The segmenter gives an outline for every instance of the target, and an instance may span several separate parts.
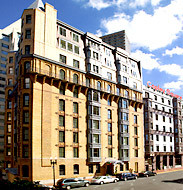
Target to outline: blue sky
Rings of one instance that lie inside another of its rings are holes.
[[[58,11],[58,19],[63,21],[85,32],[90,32],[99,36],[119,31],[125,29],[131,43],[132,55],[134,57],[141,61],[143,69],[143,83],[145,84],[150,80],[155,85],[159,85],[163,88],[167,89],[168,88],[173,92],[183,97],[182,87],[183,89],[183,0],[47,0],[43,0],[44,4],[46,2],[54,6]],[[3,28],[20,18],[23,10],[32,4],[33,0],[19,0],[13,1],[11,0],[1,1],[0,12],[0,28]]]

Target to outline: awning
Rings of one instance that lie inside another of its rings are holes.
[[[116,165],[117,164],[123,164],[121,165],[125,164],[120,160],[107,160],[105,163]]]

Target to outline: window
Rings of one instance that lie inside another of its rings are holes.
[[[111,86],[109,84],[107,87],[107,92],[109,92],[110,94],[111,90]]]
[[[108,145],[112,145],[112,136],[109,135],[108,138]]]
[[[79,165],[75,164],[74,167],[74,174],[79,174]]]
[[[138,128],[136,127],[134,127],[134,134],[137,135],[138,135]]]
[[[158,115],[156,113],[156,120],[158,120]]]
[[[138,138],[134,138],[134,145],[137,146],[138,146]]]
[[[68,42],[67,45],[67,49],[72,52],[73,52],[73,45],[72,44]]]
[[[95,115],[99,115],[99,107],[95,106],[93,106],[93,114]]]
[[[66,60],[67,60],[66,56],[65,56],[61,54],[60,53],[59,62],[66,64]]]
[[[100,139],[98,134],[93,134],[93,137],[92,142],[97,144],[100,143]]]
[[[96,167],[96,173],[100,173],[100,164],[97,164]]]
[[[100,153],[98,148],[94,148],[93,151],[93,156],[96,157],[100,157]]]
[[[124,121],[128,121],[128,113],[123,113],[123,119]]]
[[[78,87],[75,87],[73,93],[73,97],[78,98]]]
[[[111,98],[109,97],[107,101],[108,106],[111,106]]]
[[[159,129],[159,126],[157,124],[156,126],[156,131],[160,130]]]
[[[23,158],[28,158],[29,156],[29,149],[28,145],[23,145],[23,150],[22,152],[23,156],[22,154]]]
[[[73,128],[78,128],[78,118],[73,118]]]
[[[60,48],[66,49],[66,41],[62,40],[60,40]]]
[[[165,112],[165,107],[162,107],[162,111]]]
[[[9,63],[13,63],[13,57],[9,57]]]
[[[61,69],[60,70],[60,76],[59,76],[61,80],[65,80],[65,71]]]
[[[23,141],[25,141],[29,140],[29,129],[25,127],[23,127],[23,136],[22,134],[23,138]]]
[[[167,131],[166,130],[165,126],[163,126],[163,132]]]
[[[9,74],[13,74],[13,67],[9,67]]]
[[[159,146],[156,146],[156,149],[158,153],[159,151]]]
[[[171,103],[169,99],[168,101],[168,105],[171,105]]]
[[[111,159],[112,155],[112,148],[109,148],[108,151],[108,157],[110,157]]]
[[[31,15],[26,15],[26,24],[31,24]]]
[[[159,135],[156,135],[156,141],[159,141]]]
[[[101,90],[101,82],[97,81],[97,90]]]
[[[126,89],[124,93],[125,97],[128,97],[129,93]]]
[[[154,138],[153,139],[153,134],[151,134],[151,139],[149,140],[153,140]]]
[[[65,120],[64,116],[60,115],[59,116],[59,126],[62,127],[64,126]]]
[[[59,156],[60,158],[64,158],[65,156],[65,147],[59,147]]]
[[[79,36],[77,34],[73,33],[73,39],[74,41],[79,42]]]
[[[108,132],[112,132],[112,123],[108,123]]]
[[[138,157],[138,150],[134,150],[134,156],[137,157]]]
[[[65,101],[61,99],[59,101],[59,111],[65,111]]]
[[[73,156],[74,158],[78,158],[79,156],[79,154],[78,147],[74,147],[73,150]]]
[[[158,110],[158,105],[155,105],[155,109]]]
[[[25,32],[25,39],[31,39],[31,30],[29,29],[28,28]]]
[[[123,75],[123,83],[126,84],[127,84],[127,77],[124,77]]]
[[[94,52],[93,53],[93,58],[97,60],[98,60],[98,53]]]
[[[97,92],[93,92],[93,101],[97,101],[98,102],[99,101],[99,97]]]
[[[24,88],[28,89],[29,87],[30,89],[30,78],[25,78],[24,83]]]
[[[134,115],[134,124],[137,124],[137,115]]]
[[[25,54],[28,55],[30,54],[30,45],[25,45]]]
[[[90,79],[86,77],[86,86],[89,87],[90,87]]]
[[[172,137],[170,137],[170,142],[172,142]]]
[[[73,81],[74,83],[78,83],[78,76],[79,75],[75,74],[73,76]]]
[[[163,122],[165,122],[165,116],[163,116]]]
[[[93,165],[91,164],[89,166],[88,164],[88,169],[89,171],[87,172],[92,173],[93,173]]]
[[[66,29],[65,29],[61,27],[59,28],[60,30],[60,35],[61,35],[66,37]]]
[[[29,106],[29,94],[24,94],[23,97],[23,105],[25,106]]]
[[[74,46],[74,53],[79,54],[79,47],[78,46]]]
[[[59,165],[59,175],[65,175],[65,165]]]
[[[99,129],[99,120],[93,120],[93,124],[92,128],[95,129]]]
[[[137,83],[135,82],[133,82],[133,88],[136,89],[137,89]]]
[[[164,102],[164,98],[161,98],[162,102],[163,104]]]
[[[11,124],[8,124],[7,127],[7,132],[10,133],[11,133]]]
[[[79,68],[79,61],[78,61],[74,59],[73,60],[73,67]]]
[[[29,111],[23,111],[23,123],[27,124],[28,122],[29,124]]]
[[[164,152],[166,152],[166,146],[164,146]]]
[[[163,141],[166,142],[166,136],[163,136]]]
[[[59,91],[59,92],[61,95],[65,95],[65,85],[63,84],[61,84]]]
[[[63,131],[59,131],[59,142],[65,142],[65,132]]]
[[[110,80],[112,80],[112,73],[107,72],[107,78]]]
[[[7,105],[7,109],[11,109],[12,107],[12,102],[9,100],[8,99]]]
[[[112,119],[112,111],[108,109],[108,119]]]
[[[7,136],[7,143],[10,144],[11,144],[11,136]]]
[[[9,45],[2,43],[2,47],[8,49],[9,49]]]
[[[129,108],[128,107],[128,101],[126,100],[122,100],[122,107],[125,109]]]
[[[170,127],[170,133],[172,133],[172,127]]]
[[[27,60],[24,64],[24,73],[26,73],[30,68],[30,62],[28,61]]]
[[[78,143],[78,132],[73,132],[73,143]]]
[[[29,166],[27,165],[23,165],[22,168],[22,176],[25,177],[29,177]]]
[[[73,103],[73,113],[78,113],[78,103],[74,102]]]
[[[123,71],[126,72],[127,72],[127,66],[125,65],[121,66],[123,67]]]

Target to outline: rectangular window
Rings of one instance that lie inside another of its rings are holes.
[[[65,147],[59,147],[59,156],[60,158],[64,158],[65,156]]]
[[[65,175],[65,165],[59,165],[59,175]]]
[[[159,151],[159,146],[156,146],[156,149],[158,153]]]
[[[60,30],[60,35],[61,35],[66,37],[66,29],[65,29],[61,27],[59,28]]]
[[[100,164],[97,164],[96,167],[96,173],[100,173]]]
[[[28,106],[29,106],[29,94],[24,94],[23,97],[23,103],[25,107]]]
[[[93,106],[93,114],[95,115],[99,115],[99,107],[95,106]]]
[[[23,158],[28,158],[29,156],[29,149],[28,145],[23,145],[23,149],[22,154],[23,152]]]
[[[79,54],[79,47],[78,46],[74,46],[74,53]]]
[[[25,127],[23,127],[23,141],[25,141],[29,140],[29,129]]]
[[[95,129],[99,129],[99,120],[93,120],[93,124],[92,128]]]
[[[134,156],[137,157],[138,157],[138,150],[135,150],[134,152]]]
[[[134,145],[137,146],[138,146],[138,138],[134,138]]]
[[[108,136],[108,145],[112,145],[112,136]]]
[[[112,119],[112,111],[110,110],[108,110],[108,119]]]
[[[163,116],[163,122],[165,122],[165,116]]]
[[[158,115],[156,113],[156,120],[158,120]]]
[[[93,134],[93,141],[92,139],[93,143],[98,143],[96,144],[100,143],[99,135],[97,134]]]
[[[13,67],[9,67],[9,74],[13,74]]]
[[[73,118],[73,128],[78,128],[78,118]]]
[[[65,142],[65,132],[63,131],[59,131],[59,142]]]
[[[73,103],[73,113],[78,113],[78,103],[74,102]]]
[[[128,113],[123,113],[123,119],[124,121],[128,121]]]
[[[78,147],[74,147],[73,150],[73,156],[74,158],[78,158],[79,156],[79,154]]]
[[[124,77],[123,75],[123,83],[126,84],[127,84],[127,77]]]
[[[11,124],[8,124],[7,127],[7,132],[10,133],[11,133]]]
[[[66,41],[62,40],[60,40],[60,48],[66,49]]]
[[[93,173],[93,165],[91,164],[89,166],[88,164],[88,169],[89,171],[87,172],[92,173]]]
[[[25,32],[25,39],[31,39],[31,30],[29,29],[28,28]]]
[[[112,123],[108,123],[108,132],[112,132]]]
[[[10,144],[11,144],[11,136],[7,136],[7,143]]]
[[[112,155],[112,148],[109,148],[108,151],[108,157],[110,157],[111,159]]]
[[[138,128],[136,127],[134,127],[134,134],[137,135],[138,135]]]
[[[63,128],[65,121],[63,120],[65,120],[64,116],[60,115],[59,116],[59,126],[62,126]]]
[[[31,15],[26,15],[26,24],[31,24]]]
[[[112,80],[112,73],[107,72],[107,78],[110,80]]]
[[[159,141],[159,135],[156,135],[156,141]]]
[[[24,87],[25,89],[29,89],[30,87],[30,78],[25,78],[24,83]]]
[[[99,73],[99,71],[98,66],[94,65],[93,66],[93,71],[97,73]]]
[[[78,132],[73,132],[73,143],[78,143]]]
[[[166,142],[166,136],[163,136],[163,141]]]
[[[65,101],[61,99],[59,101],[59,111],[65,111]]]
[[[73,60],[73,67],[79,68],[79,61],[78,61],[74,59]]]
[[[137,115],[134,115],[134,124],[137,124]]]
[[[74,41],[79,42],[79,36],[77,34],[73,33],[73,39]]]
[[[29,111],[23,111],[23,123],[28,124],[29,122]]]
[[[67,49],[72,52],[73,52],[73,45],[72,44],[68,42],[67,45]]]
[[[59,61],[60,62],[66,64],[66,56],[60,54]]]
[[[65,95],[65,85],[63,84],[61,84],[59,91],[59,92],[61,95]]]
[[[30,45],[25,45],[25,54],[28,55],[30,54]]]

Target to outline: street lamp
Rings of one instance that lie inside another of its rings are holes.
[[[53,183],[54,185],[53,186],[55,187],[55,166],[57,163],[57,157],[54,158],[56,159],[52,159],[52,158],[51,156],[50,161],[51,165],[53,169]]]

